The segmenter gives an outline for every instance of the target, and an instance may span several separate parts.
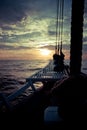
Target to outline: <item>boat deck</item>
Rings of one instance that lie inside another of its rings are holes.
[[[43,82],[48,81],[54,81],[62,79],[68,76],[66,69],[61,72],[57,72],[53,70],[54,66],[53,61],[50,61],[48,65],[42,69],[41,70],[30,77],[26,79],[26,82],[29,82],[31,87],[32,87],[33,90],[35,90],[35,88],[33,84],[34,82],[38,82],[39,81],[43,83]]]
[[[46,81],[56,81],[64,78],[68,76],[66,69],[65,70],[61,72],[57,72],[53,71],[53,67],[54,67],[53,61],[50,61],[48,65],[47,63],[47,66],[46,66],[42,69],[38,71],[38,72],[31,76],[26,79],[26,84],[20,88],[15,92],[6,97],[3,93],[0,93],[0,98],[1,96],[3,100],[4,98],[4,102],[9,105],[8,102],[13,100],[24,92],[25,92],[26,89],[30,87],[31,87],[31,88],[33,92],[37,91],[37,89],[34,84],[36,82],[40,82],[44,83]],[[0,101],[0,103],[1,105],[2,101]]]
[[[57,80],[62,78],[68,75],[67,74],[65,71],[65,70],[61,72],[57,72],[53,70],[54,64],[53,66],[53,61],[50,61],[48,65],[42,69],[41,70],[30,77],[26,79],[27,82],[31,80],[34,81],[42,81],[46,80],[44,81],[49,80]]]

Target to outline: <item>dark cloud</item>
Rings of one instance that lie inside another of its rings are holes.
[[[4,31],[8,30],[6,31],[12,30],[16,30],[10,26],[3,26],[2,24],[2,28],[1,26],[2,30],[6,30]]]
[[[19,46],[15,46],[17,47],[10,45],[0,44],[0,49],[3,50],[1,49],[6,50],[16,50],[29,49],[33,49],[31,47]]]
[[[83,50],[84,54],[87,53],[87,44],[83,44]]]
[[[87,27],[87,22],[84,22],[84,31]]]
[[[55,46],[56,45],[48,45],[40,47],[42,49],[47,48],[45,49],[54,50]]]
[[[84,43],[87,42],[87,36],[84,36],[83,39]]]
[[[26,17],[25,13],[26,11],[26,7],[25,9],[23,3],[25,1],[23,0],[0,0],[0,21],[6,23],[14,23],[21,20],[25,15]],[[27,5],[27,0],[25,0],[26,2]]]
[[[56,32],[54,31],[50,31],[47,33],[51,36],[55,36],[56,34]]]
[[[52,2],[52,0],[44,0],[46,1],[38,0],[0,0],[0,22],[9,23],[14,23],[21,20],[23,18],[30,14],[32,14],[34,12],[41,12],[39,11],[43,10],[45,11],[48,7],[48,10],[50,6],[51,7],[54,5],[51,3],[55,3],[55,0]]]
[[[84,12],[87,13],[87,0],[85,0],[85,5],[84,8],[85,6]]]
[[[3,43],[21,43],[22,42],[23,43],[27,41],[32,41],[30,40],[34,38],[37,37],[35,38],[40,37],[41,33],[39,32],[31,32],[33,33],[19,34],[21,35],[12,34],[11,36],[7,35],[4,34],[0,35],[0,42]],[[7,30],[9,29],[8,27]]]
[[[48,10],[52,10],[55,9],[56,11],[56,0],[0,0],[0,22],[9,23],[14,23],[21,20],[21,19],[25,17],[26,19],[27,15],[32,15],[33,11],[35,13],[39,13],[43,12],[46,16],[47,15],[46,11]],[[70,1],[72,0],[67,0],[67,3],[70,4]],[[65,4],[66,4],[68,8],[65,9],[68,9],[69,7],[66,3],[65,1]],[[49,16],[51,15],[52,17],[51,11],[49,14]]]
[[[55,14],[53,14],[53,10],[56,11],[56,5],[56,0],[0,0],[0,22],[1,24],[8,23],[14,23],[19,21],[23,18],[24,18],[28,17],[26,16],[29,15],[33,16],[33,14],[37,15],[38,14],[40,15],[39,18],[42,18],[40,17],[44,18],[46,16],[52,17],[57,14],[56,13],[55,11]],[[67,0],[65,3],[66,6],[67,5],[68,8],[65,7],[67,10],[69,7],[66,3],[67,2],[69,5],[71,0]],[[42,11],[42,16],[41,14]],[[51,11],[52,9],[52,13]]]
[[[7,36],[9,35],[1,35],[0,38],[1,36],[0,41],[2,43],[21,43],[20,39],[21,40],[22,39],[17,38],[19,37],[15,35]]]
[[[7,45],[7,44],[4,44],[2,43],[0,44],[0,48],[1,50],[3,49],[3,50],[22,50],[22,49],[32,49],[32,47],[30,46],[27,47],[27,46],[22,46],[21,44],[20,46]],[[54,45],[45,45],[46,46],[40,47],[41,49],[44,49],[45,48],[45,49],[54,50],[55,49],[55,44]],[[63,49],[65,49],[65,50],[69,50],[70,47],[70,45],[67,44],[63,44]],[[87,48],[87,45],[86,45],[86,48]],[[85,45],[84,45],[85,46]],[[85,47],[84,47],[85,48]],[[87,49],[86,50],[87,50]]]
[[[32,44],[31,43],[32,41],[30,40],[34,40],[34,43],[37,39],[45,41],[43,40],[46,40],[44,38],[47,33],[45,32],[48,31],[48,35],[51,37],[54,37],[56,34],[56,15],[57,11],[56,6],[57,8],[56,0],[0,0],[0,26],[1,30],[0,30],[2,35],[0,37],[0,42],[4,44],[8,43],[8,48],[13,49],[16,47],[13,47],[14,43],[17,43],[21,45],[24,43]],[[66,16],[66,19],[64,20],[66,23],[67,26],[67,20],[69,23],[70,19],[70,8],[71,0],[65,0],[65,5],[64,14],[65,12],[64,16]],[[7,48],[7,46],[0,46],[2,48]],[[40,20],[42,21],[42,25],[40,23],[40,27],[39,24]],[[43,27],[47,27],[46,28],[46,31],[44,31]],[[10,26],[10,24],[15,24],[15,26]],[[36,27],[39,27],[39,28],[35,30]],[[31,16],[29,17],[27,19],[27,16]],[[9,46],[9,44],[11,45],[13,46]],[[40,30],[41,25],[42,27]],[[23,21],[20,20],[24,19],[23,20]],[[34,22],[34,23],[31,22],[35,21]],[[26,28],[29,27],[31,28]],[[36,22],[38,23],[35,23]],[[68,35],[68,32],[67,33]]]

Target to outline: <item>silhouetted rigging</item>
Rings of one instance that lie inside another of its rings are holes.
[[[54,65],[54,71],[55,71],[59,72],[64,70],[64,56],[65,56],[62,51],[62,42],[63,28],[63,18],[64,4],[64,0],[57,0],[57,15],[56,30],[56,41],[55,50],[55,54],[53,55]]]

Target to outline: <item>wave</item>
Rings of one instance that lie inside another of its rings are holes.
[[[6,60],[8,61],[0,61],[0,91],[6,93],[4,94],[8,95],[12,93],[23,86],[26,82],[26,78],[30,77],[31,75],[35,73],[41,69],[45,66],[46,66],[49,61],[45,60],[40,60],[36,61],[38,60],[25,61],[21,60],[23,61],[10,61]],[[27,96],[32,93],[32,92],[31,88],[28,88],[21,96],[20,94],[19,100],[23,98],[25,96]],[[83,64],[82,71],[86,73],[87,71],[87,62],[85,61],[83,61]],[[37,82],[39,83],[35,83],[36,87],[40,87],[41,85],[41,83]],[[67,61],[68,63],[70,62],[68,61]]]

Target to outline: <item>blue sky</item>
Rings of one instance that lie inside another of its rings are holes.
[[[37,50],[43,48],[53,49],[56,39],[56,0],[0,0],[0,58],[3,59],[7,58],[11,59],[15,58],[15,59],[24,55],[33,55],[33,50],[34,48],[37,54]],[[71,0],[65,0],[64,5],[64,19],[63,40],[63,44],[70,44],[70,34],[71,14]],[[87,33],[86,35],[87,29],[84,28],[84,41],[86,44],[87,40]],[[85,25],[83,26],[87,26],[86,12],[85,14]],[[85,8],[85,13],[86,11],[86,6]]]

